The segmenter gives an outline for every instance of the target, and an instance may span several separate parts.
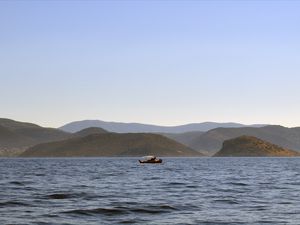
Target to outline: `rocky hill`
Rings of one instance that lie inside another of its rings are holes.
[[[249,136],[243,136],[224,141],[222,149],[213,156],[218,157],[285,157],[300,156],[300,153],[298,152],[283,148],[277,145],[275,145],[269,142],[264,141],[255,137]]]

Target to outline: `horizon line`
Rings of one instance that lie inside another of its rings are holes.
[[[96,119],[88,119],[74,120],[70,122],[66,122],[59,126],[50,126],[40,125],[40,122],[29,121],[23,120],[14,119],[2,117],[0,119],[6,119],[15,121],[19,122],[30,123],[38,125],[44,127],[54,128],[58,129],[64,126],[75,122],[92,121],[99,121],[109,123],[115,123],[134,124],[138,124],[155,126],[168,127],[173,127],[189,125],[194,124],[213,123],[223,124],[227,124],[229,123],[246,126],[260,125],[269,126],[269,125],[276,126],[281,126],[289,128],[300,127],[298,126],[288,126],[279,124],[267,123],[246,123],[231,121],[227,122],[213,121],[193,122],[188,122],[172,125],[158,124],[154,123],[140,122],[134,121],[136,122],[130,122],[106,120]]]

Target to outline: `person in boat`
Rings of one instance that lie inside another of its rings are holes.
[[[154,155],[150,160],[151,161],[155,162],[156,158]]]

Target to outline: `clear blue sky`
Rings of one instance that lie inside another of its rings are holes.
[[[90,119],[98,119],[111,121],[136,122],[170,125],[206,121],[279,124],[287,126],[300,126],[300,1],[63,1],[0,1],[0,97],[1,117],[33,122],[46,126],[56,127],[75,120]]]

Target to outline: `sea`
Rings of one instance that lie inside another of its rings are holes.
[[[138,164],[138,158],[115,158],[0,158],[0,225],[25,225],[29,224],[48,225],[62,224],[69,225],[78,224],[82,225],[115,224],[251,224],[300,224],[300,158],[212,158],[208,157],[192,158],[163,158],[163,164]]]

